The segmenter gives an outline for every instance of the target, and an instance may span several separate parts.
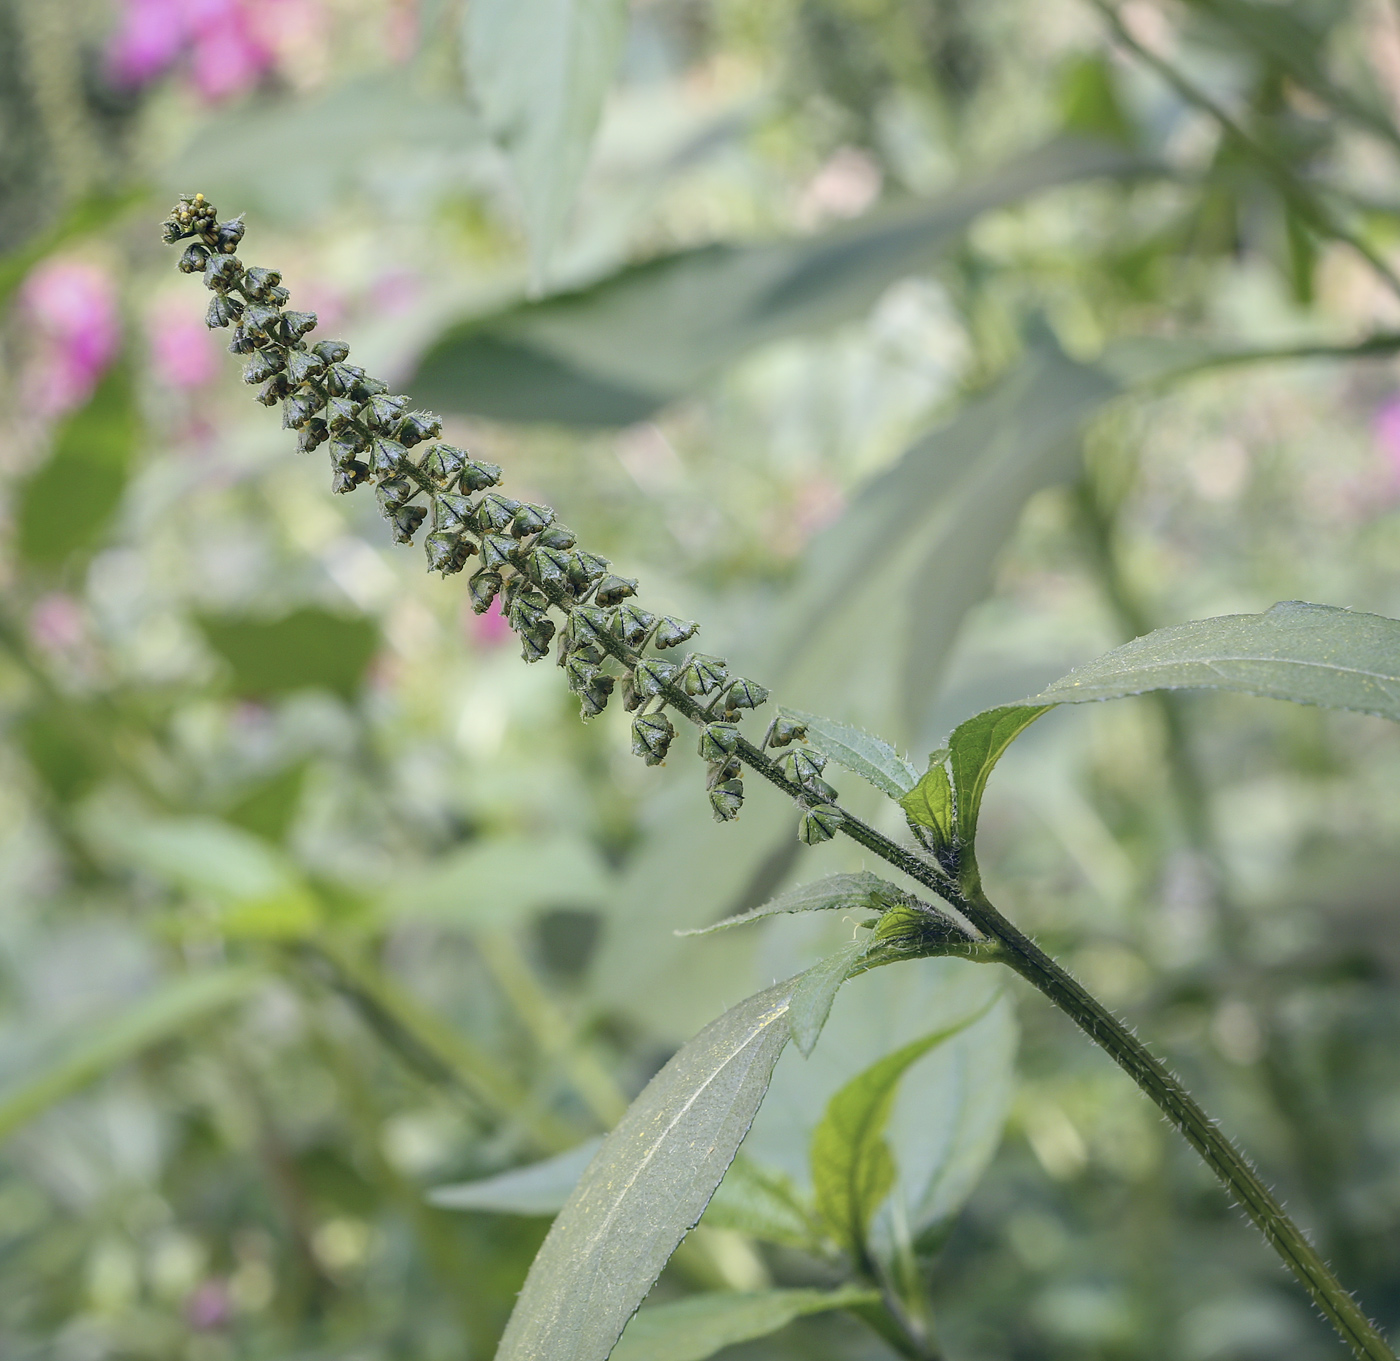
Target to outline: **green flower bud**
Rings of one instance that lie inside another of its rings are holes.
[[[596,677],[592,685],[580,695],[581,715],[585,722],[603,712],[615,685],[615,678],[610,675],[602,674]]]
[[[731,757],[725,760],[709,762],[706,789],[712,789],[727,780],[740,777],[742,770],[742,765],[738,757]]]
[[[385,515],[391,515],[416,494],[417,488],[405,477],[394,477],[379,482],[376,494]]]
[[[287,310],[282,313],[281,320],[282,331],[289,343],[295,343],[316,327],[318,320],[317,314],[313,312]]]
[[[490,493],[482,498],[475,511],[475,528],[484,533],[491,532],[500,533],[507,530],[520,506],[519,502],[495,493]]]
[[[500,483],[502,474],[499,466],[485,461],[469,459],[462,470],[461,479],[462,489],[470,494]]]
[[[563,525],[554,523],[544,530],[537,541],[537,546],[544,547],[566,552],[577,544],[577,539],[573,532]]]
[[[354,459],[350,459],[335,466],[332,483],[332,491],[339,494],[348,493],[367,480],[370,475],[367,465]]]
[[[557,550],[537,546],[528,551],[523,568],[531,579],[546,587],[553,588],[562,588],[567,582],[567,575],[569,563],[567,555]]]
[[[399,543],[410,543],[414,535],[423,522],[427,514],[425,506],[402,506],[394,513],[392,521],[393,539]]]
[[[246,330],[240,321],[234,326],[228,348],[232,354],[248,354],[253,352],[257,345],[257,339],[253,334]]]
[[[626,645],[633,648],[641,648],[655,620],[654,616],[635,604],[624,603],[618,609],[616,618],[613,625],[613,633]]]
[[[206,247],[198,243],[191,243],[183,252],[177,264],[177,268],[184,274],[203,273],[206,267],[210,254]]]
[[[442,423],[439,417],[428,412],[416,411],[408,414],[400,424],[397,434],[399,441],[408,447],[413,447],[427,440],[436,438],[442,431]]]
[[[454,494],[440,493],[433,497],[432,505],[433,513],[433,524],[435,529],[459,531],[470,526],[474,505],[468,498]]]
[[[816,845],[831,839],[844,821],[844,817],[838,808],[823,805],[804,811],[800,821],[798,835],[800,840],[809,846]]]
[[[242,290],[249,299],[264,302],[268,301],[270,292],[282,283],[282,275],[278,270],[253,267],[246,270],[243,280]]]
[[[570,554],[570,566],[569,577],[570,585],[575,595],[581,596],[586,594],[596,582],[606,574],[608,564],[607,560],[588,552],[576,550]]]
[[[784,747],[796,740],[806,740],[807,725],[796,719],[781,716],[772,723],[766,745],[774,747]]]
[[[806,749],[789,751],[778,762],[779,771],[792,782],[805,786],[811,781],[819,778],[826,765],[826,758],[819,753]]]
[[[364,421],[377,433],[388,436],[392,434],[401,422],[403,412],[408,402],[408,397],[383,394],[370,396],[365,410],[362,414]]]
[[[306,453],[312,451],[328,439],[328,427],[323,419],[313,416],[299,429],[297,446],[298,452]]]
[[[402,444],[392,440],[387,440],[381,437],[375,437],[370,443],[370,454],[369,461],[372,471],[376,477],[391,474],[397,471],[407,457],[407,451]]]
[[[206,316],[206,325],[210,330],[227,327],[238,320],[243,310],[243,305],[231,296],[216,294],[210,301]]]
[[[465,451],[450,445],[440,444],[431,445],[420,461],[419,466],[424,473],[439,483],[445,485],[452,483],[459,477],[467,459]]]
[[[258,353],[245,365],[242,376],[245,384],[256,385],[264,383],[268,378],[284,369],[286,361],[284,355],[278,350],[270,349]]]
[[[278,342],[281,332],[281,315],[277,310],[258,303],[250,303],[244,310],[242,320],[243,329],[260,345]]]
[[[660,694],[662,685],[674,681],[677,669],[674,664],[656,659],[646,659],[638,664],[633,671],[633,683],[635,690],[645,698],[650,698]]]
[[[237,287],[242,277],[242,263],[233,255],[219,255],[209,257],[204,270],[204,282],[206,287],[217,293],[225,293],[231,288]]]
[[[522,631],[520,635],[522,644],[522,659],[528,663],[538,662],[548,655],[549,640],[553,632],[553,626],[551,621],[548,632],[540,631]]]
[[[475,572],[468,582],[468,589],[473,609],[476,614],[482,614],[487,611],[501,588],[502,580],[497,572],[484,568]]]
[[[525,503],[521,505],[513,517],[509,532],[516,538],[524,538],[541,532],[553,520],[553,512],[547,507]]]
[[[708,792],[713,816],[716,821],[723,822],[737,818],[743,802],[743,782],[738,779],[730,779],[721,782]]]
[[[698,624],[670,616],[662,618],[655,635],[654,642],[658,648],[666,648],[676,646],[692,637],[698,630]]]
[[[495,534],[488,534],[482,537],[481,546],[483,565],[489,569],[495,571],[511,563],[511,555],[516,543],[507,537]]]
[[[739,730],[733,723],[709,723],[701,730],[698,749],[700,757],[708,761],[725,761],[734,754],[737,749],[739,738]]]
[[[597,603],[604,606],[615,605],[636,593],[637,581],[610,574],[603,577],[598,585],[594,598]]]
[[[659,764],[665,760],[671,743],[676,734],[674,726],[664,713],[658,712],[639,716],[632,722],[632,752],[651,766]]]
[[[817,778],[812,778],[803,782],[803,789],[809,794],[825,803],[834,803],[839,796],[837,790],[823,779]]]
[[[768,689],[754,682],[737,677],[731,685],[725,700],[726,708],[733,710],[754,710],[766,702],[770,693]]]
[[[444,529],[435,529],[425,536],[424,546],[430,570],[435,570],[446,576],[462,571],[467,560],[476,550],[476,544],[462,534]]]
[[[283,416],[283,428],[299,430],[309,422],[323,406],[325,399],[313,388],[292,394],[284,403]]]
[[[285,374],[279,373],[267,380],[256,395],[256,400],[266,406],[271,407],[277,405],[291,390]]]
[[[242,239],[246,228],[241,215],[237,218],[219,223],[215,229],[215,249],[221,254],[232,254]]]
[[[348,357],[350,347],[344,341],[327,339],[317,342],[312,348],[312,353],[324,361],[327,365],[338,364]]]
[[[329,362],[325,371],[325,383],[329,392],[336,396],[350,396],[356,386],[365,376],[362,368],[342,362]]]
[[[688,695],[707,695],[721,687],[728,678],[727,665],[723,659],[696,653],[689,656],[683,664],[679,680]]]
[[[604,609],[592,604],[580,604],[572,610],[571,617],[580,636],[587,636],[599,642],[612,630],[615,618],[614,611]]]
[[[301,385],[322,372],[326,366],[320,358],[309,352],[302,350],[291,350],[286,357],[286,370],[290,379],[294,385]]]
[[[564,668],[570,689],[576,693],[582,693],[596,680],[600,673],[598,665],[575,653],[568,658]]]

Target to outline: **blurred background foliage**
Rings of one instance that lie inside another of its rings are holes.
[[[1386,261],[1400,259],[1400,12],[1387,0],[1136,0],[1106,13],[1081,0],[638,0],[616,21],[619,56],[544,130],[501,144],[511,113],[556,107],[540,34],[491,34],[491,4],[403,0],[0,0],[0,476],[4,486],[0,665],[0,1354],[43,1359],[488,1358],[548,1220],[550,1186],[489,1181],[448,1209],[427,1193],[566,1153],[606,1128],[675,1046],[728,1004],[809,961],[851,927],[791,921],[700,940],[677,936],[856,859],[837,844],[798,854],[791,811],[756,790],[737,826],[713,827],[688,752],[656,772],[630,760],[622,714],[582,727],[555,669],[522,667],[499,615],[472,616],[460,583],[428,577],[365,501],[332,499],[327,478],[246,395],[154,226],[177,191],[250,216],[245,261],[273,266],[365,366],[445,412],[450,438],[505,466],[511,494],[546,501],[663,606],[703,621],[702,641],[798,707],[869,726],[921,759],[952,723],[1151,627],[1302,597],[1400,616],[1400,384],[1382,354],[1212,367],[1211,356],[1351,344],[1400,326]],[[1159,1047],[1248,1147],[1373,1315],[1400,1329],[1400,959],[1394,930],[1400,739],[1379,720],[1201,695],[1054,715],[1007,757],[982,823],[993,895]],[[924,1273],[949,1357],[1216,1359],[1335,1354],[1335,1344],[1208,1176],[1115,1069],[1039,999],[1015,989],[980,1023],[909,1071],[889,1134],[902,1174],[884,1221]],[[789,1053],[743,1154],[802,1187],[809,1134],[831,1092],[884,1052],[986,1002],[998,979],[946,959],[873,974],[846,989],[812,1060]],[[682,1248],[655,1296],[840,1280],[832,1261],[749,1234],[731,1209]],[[724,1356],[870,1359],[891,1354],[852,1318],[823,1314]]]

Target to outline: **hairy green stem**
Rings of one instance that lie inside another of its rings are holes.
[[[939,872],[920,857],[848,814],[841,830],[871,852],[945,898],[1000,948],[1002,960],[1063,1011],[1123,1068],[1187,1140],[1226,1187],[1356,1355],[1369,1361],[1396,1361],[1390,1347],[1245,1158],[1175,1076],[1108,1009],[994,907],[982,891],[975,862],[968,867],[962,887],[951,891]]]

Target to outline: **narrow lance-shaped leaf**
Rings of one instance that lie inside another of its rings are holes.
[[[799,980],[791,978],[733,1007],[682,1048],[647,1086],[603,1144],[558,1216],[531,1268],[498,1350],[497,1361],[603,1361],[684,1234],[696,1223],[733,1158],[770,1083],[773,1067],[789,1038],[787,1012]]]
[[[1107,700],[1159,690],[1213,688],[1323,707],[1355,710],[1400,722],[1400,621],[1332,606],[1282,601],[1264,613],[1216,617],[1156,630],[1081,666],[1020,705],[1001,706],[973,716],[955,729],[948,741],[949,761],[957,804],[958,833],[963,846],[973,845],[980,802],[993,766],[1013,740],[1038,717],[1057,705]],[[926,774],[920,790],[938,777]]]
[[[705,1212],[703,1223],[709,1227],[734,1229],[762,1240],[810,1251],[819,1249],[823,1236],[820,1226],[790,1177],[785,1173],[757,1163],[741,1153],[734,1160]]]
[[[810,1055],[830,1013],[835,996],[854,968],[866,955],[875,939],[873,932],[861,932],[861,938],[836,950],[804,973],[792,1000],[789,1011],[789,1026],[792,1037],[802,1054]]]
[[[812,747],[876,787],[892,798],[899,799],[913,788],[919,778],[915,769],[886,742],[858,728],[823,717],[784,707],[780,711],[783,716],[800,720],[807,727],[807,740]]]
[[[881,912],[905,900],[905,894],[867,870],[853,873],[831,875],[810,883],[796,886],[757,908],[725,919],[707,927],[676,931],[678,935],[688,936],[709,934],[776,915],[827,910],[849,911],[864,910]]]
[[[836,1290],[793,1289],[743,1293],[709,1293],[643,1309],[629,1325],[611,1356],[614,1361],[702,1361],[724,1348],[772,1334],[799,1317],[879,1302],[878,1292],[859,1286],[846,1286]]]
[[[980,1019],[989,1008],[985,1006],[952,1025],[933,1032],[885,1056],[842,1088],[832,1099],[812,1138],[811,1163],[817,1210],[840,1244],[858,1255],[864,1252],[869,1222],[894,1184],[896,1168],[884,1135],[900,1079],[919,1058]]]
[[[466,8],[464,35],[469,81],[490,131],[509,156],[520,191],[537,280],[560,233],[582,177],[607,90],[622,50],[627,20],[627,0],[473,0]]]
[[[259,978],[253,973],[233,969],[193,975],[166,982],[122,1014],[107,1018],[63,1057],[0,1097],[0,1140],[8,1136],[20,1126],[154,1044],[188,1032],[200,1019],[245,997]]]
[[[427,1194],[429,1202],[441,1208],[534,1216],[550,1216],[558,1213],[601,1145],[601,1138],[595,1138],[552,1158],[477,1180],[434,1188]]]

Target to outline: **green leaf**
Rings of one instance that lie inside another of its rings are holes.
[[[553,1216],[561,1210],[582,1174],[601,1146],[602,1138],[595,1138],[554,1157],[483,1179],[435,1188],[428,1192],[428,1201],[441,1208],[533,1216]]]
[[[836,1290],[780,1289],[748,1293],[711,1293],[644,1308],[632,1319],[612,1355],[613,1361],[702,1361],[726,1347],[772,1334],[801,1316],[880,1302],[878,1292],[865,1287],[846,1286]]]
[[[882,912],[905,899],[900,890],[867,870],[853,873],[835,874],[788,890],[756,909],[727,918],[708,927],[677,931],[677,935],[690,936],[707,935],[775,915],[828,910]]]
[[[651,1081],[606,1139],[555,1221],[530,1270],[499,1347],[496,1361],[605,1361],[629,1319],[684,1235],[698,1220],[732,1160],[767,1089],[774,1065],[789,1039],[787,1012],[798,981],[792,978],[751,997],[726,1012],[681,1049]]]
[[[1159,690],[1211,688],[1329,708],[1350,709],[1400,722],[1400,621],[1332,606],[1293,601],[1278,603],[1265,613],[1216,617],[1153,631],[1077,669],[1019,705],[1001,706],[976,715],[959,725],[949,738],[949,760],[956,792],[959,836],[965,846],[973,844],[981,799],[992,768],[1011,742],[1036,719],[1056,705],[1114,699]]]
[[[362,617],[346,617],[308,606],[273,622],[236,616],[200,616],[198,623],[211,647],[229,666],[233,691],[243,696],[264,699],[306,688],[325,688],[349,701],[355,697],[379,644],[379,631],[372,620]]]
[[[1302,5],[1261,4],[1251,0],[1198,0],[1199,7],[1232,31],[1251,60],[1262,58],[1280,67],[1293,81],[1393,145],[1400,145],[1400,137],[1379,99],[1362,97],[1354,87],[1339,85],[1331,79],[1319,58],[1326,50],[1328,32],[1301,20]],[[1346,7],[1315,7],[1313,13],[1341,17]]]
[[[35,566],[53,569],[79,553],[97,548],[122,500],[136,452],[140,424],[129,370],[122,361],[112,366],[85,405],[68,416],[59,427],[49,456],[20,487],[16,517],[18,549],[25,562]]]
[[[91,1033],[56,1062],[0,1096],[0,1139],[150,1046],[185,1033],[201,1019],[245,997],[260,978],[254,973],[230,969],[197,974],[164,982],[128,1010],[91,1027]]]
[[[982,1018],[926,1056],[902,1082],[885,1135],[896,1160],[897,1176],[894,1191],[913,1235],[954,1213],[972,1190],[997,1147],[1014,1086],[1015,1010],[999,989],[997,971],[955,959],[924,959],[855,976],[842,987],[821,1041],[808,1059],[793,1051],[783,1057],[745,1145],[746,1156],[787,1174],[804,1191],[812,1184],[808,1154],[812,1135],[835,1094],[890,1052],[990,1006]],[[803,966],[811,946],[781,948],[783,937],[770,941],[762,964],[770,975]]]
[[[944,425],[919,439],[893,466],[862,487],[838,522],[814,540],[797,585],[772,630],[766,657],[758,665],[741,662],[817,712],[862,706],[853,716],[874,729],[908,739],[922,731],[945,659],[967,610],[985,595],[997,557],[1018,524],[1027,499],[1042,488],[1074,478],[1081,467],[1080,438],[1085,422],[1122,389],[1104,371],[1069,360],[1046,334],[1036,340],[1022,361],[993,388]]]
[[[1117,90],[1114,69],[1103,53],[1083,54],[1071,62],[1062,76],[1060,94],[1063,122],[1067,131],[1082,135],[1103,137],[1129,146],[1134,140],[1131,122],[1125,112]]]
[[[272,842],[282,842],[290,829],[300,804],[307,768],[305,760],[288,766],[249,790],[223,813],[225,821]]]
[[[816,715],[784,707],[779,713],[802,722],[807,726],[807,740],[812,747],[881,790],[893,799],[899,800],[915,786],[919,778],[913,767],[886,742],[858,728]]]
[[[812,1137],[811,1164],[817,1210],[840,1244],[857,1255],[864,1255],[869,1222],[895,1183],[896,1164],[884,1137],[900,1079],[919,1058],[979,1020],[990,1008],[986,1006],[952,1025],[935,1031],[885,1056],[842,1088],[831,1100]]]
[[[627,0],[472,0],[465,13],[464,42],[469,84],[489,130],[510,159],[521,197],[536,277],[541,277],[581,182],[606,93],[621,54],[627,26]]]
[[[926,267],[982,213],[1059,185],[1096,177],[1141,172],[1145,165],[1121,148],[1076,139],[1051,143],[987,177],[941,194],[937,200],[878,210],[862,220],[822,234],[767,244],[702,246],[628,267],[591,286],[462,323],[445,333],[426,353],[410,385],[427,405],[510,421],[548,421],[589,426],[630,424],[696,389],[726,365],[762,344],[834,325],[864,313],[893,281]]]
[[[954,841],[954,822],[955,812],[952,788],[945,763],[948,753],[945,749],[930,755],[929,768],[918,784],[900,800],[901,806],[914,822],[933,831],[940,846],[951,847]]]
[[[1160,629],[1135,640],[1068,674],[1025,703],[1046,705],[1110,699],[1159,689],[1216,688],[1323,707],[1356,710],[1400,722],[1400,622],[1383,616],[1299,601],[1280,602],[1264,613],[1223,616]]]
[[[88,834],[107,856],[120,864],[137,868],[187,892],[212,898],[220,908],[214,924],[226,936],[262,939],[295,939],[307,935],[320,923],[321,907],[286,854],[261,838],[217,819],[201,817],[150,820],[110,819],[96,813],[87,819]]]
[[[710,1227],[732,1229],[769,1242],[811,1251],[820,1247],[821,1237],[819,1228],[792,1181],[785,1173],[759,1164],[741,1153],[734,1160],[706,1210],[702,1222]]]
[[[612,882],[612,874],[595,848],[578,836],[558,835],[542,837],[503,836],[480,839],[436,860],[423,871],[404,875],[385,896],[381,910],[386,917],[428,918],[465,927],[499,926],[522,920],[528,913],[555,906],[598,907],[606,901]]]
[[[1052,706],[1048,705],[1012,705],[985,711],[960,725],[948,738],[949,759],[956,802],[956,815],[959,841],[968,847],[973,846],[981,802],[991,770],[1004,752],[1021,732]]]
[[[875,940],[873,933],[864,932],[863,937],[833,952],[803,974],[791,1003],[789,1013],[789,1027],[793,1039],[804,1056],[810,1055],[825,1024],[838,991],[853,969],[866,956]]]

